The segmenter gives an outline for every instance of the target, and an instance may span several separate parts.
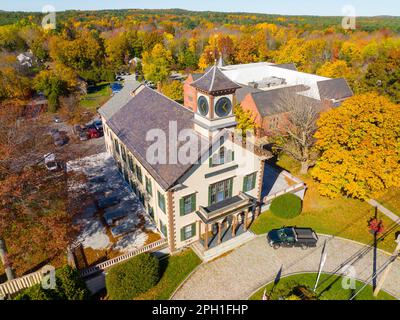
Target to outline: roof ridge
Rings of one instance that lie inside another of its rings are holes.
[[[213,75],[209,90],[210,91],[211,91],[215,80],[216,71],[217,67],[215,64],[213,68],[214,72],[213,70]]]

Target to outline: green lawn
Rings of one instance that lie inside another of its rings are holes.
[[[382,196],[377,199],[376,200],[381,204],[394,213],[400,216],[400,188],[391,188]]]
[[[290,219],[281,218],[274,215],[269,211],[263,212],[251,227],[252,231],[257,234],[267,233],[271,229],[287,226],[310,227],[319,233],[334,235],[354,240],[363,243],[370,244],[373,239],[368,229],[368,222],[370,218],[374,216],[374,208],[365,202],[343,197],[332,199],[320,196],[318,190],[318,184],[308,176],[302,176],[298,174],[298,165],[288,157],[284,156],[278,162],[279,165],[300,178],[306,183],[308,188],[304,200],[302,213],[297,217]],[[395,232],[400,230],[399,225],[391,234],[378,244],[378,247],[391,253],[395,247]],[[390,227],[394,225],[393,221],[382,214],[379,217],[383,220],[386,231]]]
[[[179,254],[168,257],[160,262],[162,271],[163,273],[160,280],[156,286],[145,293],[136,298],[138,300],[168,300],[172,294],[185,279],[201,262],[200,258],[190,249],[189,249]]]
[[[80,101],[81,108],[82,107],[95,111],[100,107],[109,99],[111,94],[111,90],[109,86],[109,82],[103,82],[93,86],[89,86],[87,91],[87,95],[83,96]]]
[[[281,279],[271,293],[274,284],[273,282],[262,288],[249,298],[252,300],[262,300],[264,290],[266,287],[266,295],[270,297],[271,300],[276,300],[280,297],[286,297],[291,294],[292,289],[300,285],[312,290],[314,286],[317,277],[317,273],[307,273],[303,274],[288,276]],[[334,275],[322,274],[319,281],[319,284],[316,291],[317,299],[322,300],[347,300],[365,284],[356,280],[356,289],[344,289],[342,286],[342,277]],[[372,288],[369,284],[356,296],[355,300],[397,300],[393,297],[382,290],[377,297],[374,297]]]

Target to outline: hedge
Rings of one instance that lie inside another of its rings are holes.
[[[78,271],[67,265],[62,268],[56,270],[56,285],[55,289],[43,289],[41,285],[42,284],[38,284],[26,289],[14,298],[16,300],[84,300],[89,298],[89,292],[87,288]]]
[[[156,285],[160,278],[160,271],[159,260],[153,255],[149,253],[144,253],[130,259],[126,262],[116,265],[109,270],[106,276],[106,287],[109,298],[113,300],[129,300],[134,298],[140,294],[145,292]]]
[[[296,194],[288,193],[275,198],[272,202],[270,207],[270,211],[275,215],[282,218],[293,218],[299,215],[301,211],[302,207],[302,201]]]

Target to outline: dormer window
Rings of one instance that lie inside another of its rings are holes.
[[[234,152],[235,151],[231,150],[226,149],[228,148],[222,147],[218,150],[219,151],[210,157],[210,167],[221,165],[234,161]]]

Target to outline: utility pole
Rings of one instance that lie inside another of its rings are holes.
[[[2,263],[5,270],[6,276],[7,276],[7,280],[13,280],[14,278],[14,274],[12,269],[8,264],[6,256],[7,256],[7,251],[4,239],[0,238],[0,259]]]
[[[396,257],[400,254],[400,234],[399,234],[396,241],[397,242],[397,246],[394,251],[392,257],[392,261],[387,265],[385,270],[376,287],[374,291],[374,296],[376,297],[379,293],[384,283],[386,278],[390,271],[392,267],[394,262],[396,261]]]

